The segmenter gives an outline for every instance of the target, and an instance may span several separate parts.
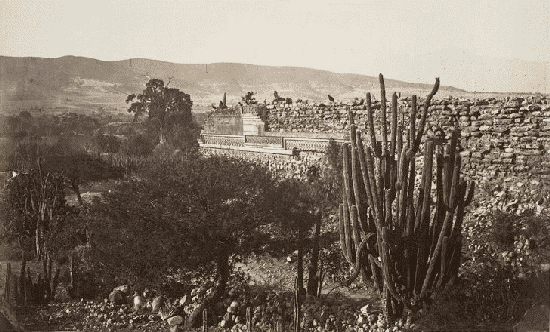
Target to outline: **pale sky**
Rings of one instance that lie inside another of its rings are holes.
[[[471,91],[507,90],[506,82],[498,79],[510,66],[529,67],[533,62],[546,62],[546,72],[541,74],[542,92],[550,92],[550,0],[435,1],[427,0],[307,1],[285,0],[276,1],[216,0],[194,1],[18,1],[0,0],[0,55],[13,56],[57,57],[67,55],[83,56],[104,60],[121,60],[131,58],[146,58],[181,63],[201,63],[231,62],[278,66],[298,66],[340,72],[376,75],[381,72],[387,77],[412,82],[433,83],[435,76],[441,76],[442,85],[451,85]]]

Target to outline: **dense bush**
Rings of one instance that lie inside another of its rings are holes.
[[[94,137],[94,139],[95,143],[99,151],[99,152],[108,153],[115,153],[119,152],[122,143],[120,139],[119,140],[116,136],[110,135],[99,134]]]
[[[519,215],[495,211],[494,212],[469,218],[465,223],[464,260],[459,271],[459,278],[454,286],[448,288],[447,292],[437,299],[429,315],[423,319],[425,325],[442,327],[448,324],[507,324],[520,318],[531,305],[540,301],[547,302],[548,272],[541,272],[541,263],[550,259],[550,247],[548,239],[550,220],[547,216],[534,214],[529,211]]]
[[[108,193],[91,207],[87,222],[93,230],[99,246],[94,254],[104,273],[141,283],[154,283],[170,268],[178,268],[184,266],[199,266],[220,257],[220,249],[228,254],[246,241],[249,235],[255,232],[257,224],[270,220],[270,176],[262,168],[235,160],[220,158],[195,158],[176,159],[156,159],[143,168],[138,179],[130,179],[119,184],[112,193]]]
[[[159,141],[151,135],[145,134],[138,134],[128,138],[121,146],[121,152],[126,155],[140,157],[146,157],[150,155]]]

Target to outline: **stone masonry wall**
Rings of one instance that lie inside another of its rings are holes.
[[[206,155],[220,155],[253,161],[267,167],[277,178],[286,178],[305,179],[308,168],[315,166],[318,167],[325,153],[311,152],[301,152],[299,156],[294,156],[247,151],[219,148],[202,148],[202,153]]]
[[[463,163],[463,173],[468,178],[476,180],[478,187],[489,193],[511,192],[515,198],[536,201],[547,194],[550,183],[550,98],[538,96],[520,98],[487,99],[483,100],[451,99],[434,100],[428,111],[427,137],[431,137],[440,129],[444,132],[445,138],[449,138],[451,130],[458,126],[461,132],[460,146]],[[350,107],[359,130],[366,133],[367,114],[365,105],[348,105],[340,103],[312,104],[301,102],[293,104],[278,103],[266,106],[268,127],[272,133],[284,137],[291,137],[299,133],[303,136],[309,133],[315,136],[326,134],[345,137],[348,130],[347,111]],[[258,153],[217,149],[216,153],[231,154],[245,158],[265,162],[280,173],[286,172],[291,176],[299,174],[320,159],[321,151],[301,152],[299,157],[265,155]],[[411,99],[404,98],[399,100],[398,116],[399,124],[407,133]],[[380,103],[375,101],[373,105],[376,131],[380,133]],[[301,141],[295,140],[293,144],[308,146],[312,144],[322,146],[322,142]],[[387,120],[391,120],[391,108],[387,104]],[[417,105],[422,106],[423,100],[419,99]],[[312,158],[308,153],[316,156]]]
[[[461,142],[464,175],[481,183],[500,183],[502,187],[507,187],[527,195],[536,195],[550,183],[550,99],[538,96],[523,98],[488,99],[484,100],[450,99],[434,100],[428,111],[427,137],[433,136],[437,129],[442,129],[447,139],[452,129],[458,127],[461,132]],[[366,105],[328,104],[309,104],[305,103],[287,104],[267,105],[269,127],[270,131],[281,132],[344,133],[348,130],[347,108],[351,108],[359,130],[365,132],[367,117]],[[398,118],[399,124],[407,129],[410,110],[411,98],[399,99]],[[380,102],[373,103],[376,131],[380,133]],[[391,120],[391,110],[388,101],[387,110],[387,120]],[[423,100],[419,99],[417,105],[422,106]]]

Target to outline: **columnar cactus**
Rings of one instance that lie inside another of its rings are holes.
[[[371,277],[385,300],[385,312],[390,318],[401,316],[405,308],[414,309],[429,301],[434,294],[457,276],[461,256],[461,231],[465,208],[473,198],[474,182],[468,183],[460,177],[461,162],[458,147],[458,130],[452,133],[450,143],[439,147],[430,138],[424,141],[422,175],[419,188],[415,190],[416,167],[415,156],[419,153],[425,128],[428,108],[439,87],[439,78],[423,105],[420,121],[417,128],[417,98],[413,95],[410,116],[410,128],[406,139],[404,139],[404,123],[398,124],[397,94],[393,93],[391,105],[390,134],[388,128],[384,79],[380,73],[381,97],[381,143],[376,136],[370,93],[366,94],[367,112],[367,128],[370,144],[364,144],[355,124],[352,112],[348,110],[350,125],[350,143],[343,145],[343,198],[340,207],[340,244],[344,255],[355,271],[348,282],[352,281],[361,274],[364,280]],[[432,188],[435,179],[435,198]]]

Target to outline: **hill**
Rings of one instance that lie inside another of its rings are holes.
[[[42,108],[63,111],[85,111],[103,109],[122,112],[128,108],[125,102],[126,96],[131,93],[141,92],[149,78],[160,78],[191,95],[197,110],[205,108],[212,103],[218,103],[225,91],[228,95],[228,103],[235,103],[248,91],[256,92],[258,101],[271,101],[275,90],[283,97],[307,99],[313,101],[326,101],[328,93],[338,100],[346,101],[357,97],[362,98],[368,90],[378,95],[378,78],[355,74],[345,74],[307,68],[293,67],[279,67],[232,63],[196,64],[181,64],[145,59],[133,59],[118,61],[102,61],[85,57],[65,56],[60,58],[10,57],[0,56],[0,110],[4,113],[23,109]],[[415,93],[424,96],[433,83],[426,84],[410,83],[386,78],[387,92],[398,91],[406,95]],[[458,95],[466,92],[453,87],[443,86],[439,95],[445,96],[449,94]]]

